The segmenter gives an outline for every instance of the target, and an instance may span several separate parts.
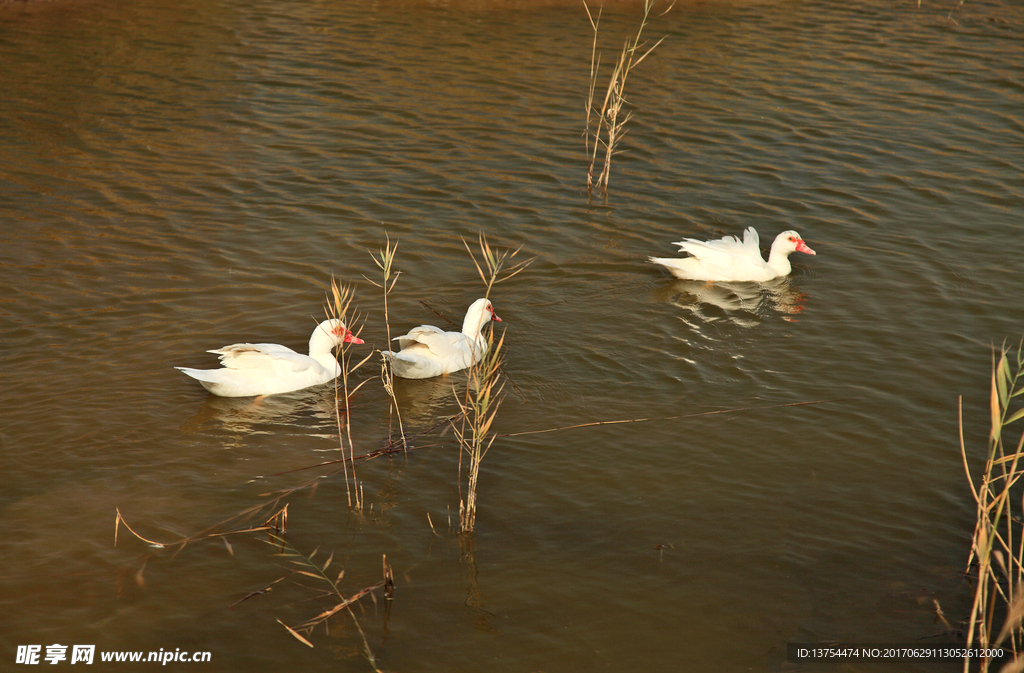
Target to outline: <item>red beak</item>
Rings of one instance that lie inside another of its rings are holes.
[[[343,342],[357,344],[364,344],[364,341],[354,335],[350,331],[346,331],[346,335],[343,339]]]
[[[796,246],[796,250],[800,252],[812,255],[816,255],[815,251],[808,246],[806,244],[803,240],[798,240]]]
[[[496,315],[498,314],[492,312],[492,319],[490,320],[501,322],[503,322],[501,318]]]

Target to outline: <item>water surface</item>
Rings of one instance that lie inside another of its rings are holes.
[[[495,427],[501,435],[613,420],[660,419],[499,438],[483,464],[477,534],[464,545],[450,530],[458,509],[458,451],[428,430],[456,408],[450,394],[466,380],[399,381],[396,393],[416,450],[360,464],[367,511],[350,513],[344,479],[338,473],[289,494],[288,544],[346,571],[340,586],[349,594],[380,580],[382,554],[395,569],[395,601],[364,599],[355,613],[381,668],[391,671],[779,670],[790,641],[910,642],[946,630],[935,622],[935,601],[954,623],[970,608],[963,572],[975,512],[958,452],[957,399],[963,394],[968,450],[975,464],[983,457],[991,346],[1020,338],[1024,152],[1021,11],[1015,2],[969,2],[955,15],[935,3],[718,2],[681,5],[649,25],[649,37],[666,39],[629,79],[634,115],[605,198],[587,196],[583,131],[591,35],[583,8],[441,3],[55,2],[1,16],[0,261],[2,544],[0,656],[12,662],[19,644],[95,644],[98,650],[209,650],[217,671],[368,670],[359,633],[347,616],[312,634],[310,650],[284,631],[332,605],[293,577],[241,602],[289,572],[258,533],[198,542],[177,553],[148,547],[121,528],[114,547],[115,509],[149,540],[172,541],[204,530],[330,470],[302,470],[340,454],[329,386],[257,401],[214,399],[172,366],[214,366],[205,350],[245,339],[304,347],[332,276],[353,284],[364,319],[362,354],[388,340],[371,251],[397,240],[400,278],[388,306],[393,331],[454,321],[484,289],[461,242],[482,233],[537,260],[491,294],[506,333],[509,387]],[[764,285],[711,286],[678,281],[644,260],[675,253],[671,241],[737,234],[752,224],[766,243],[780,230],[796,228],[819,254],[795,257],[792,277]],[[368,453],[385,445],[392,420],[376,363],[354,375],[372,379],[353,400],[352,429],[357,448]],[[640,21],[636,9],[615,7],[601,19],[604,64]]]

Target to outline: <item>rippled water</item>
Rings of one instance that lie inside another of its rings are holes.
[[[415,452],[360,464],[368,512],[352,516],[340,474],[289,495],[288,542],[342,568],[346,595],[380,580],[382,553],[395,570],[394,603],[365,599],[355,613],[382,670],[396,671],[779,670],[790,641],[907,642],[937,633],[934,600],[954,622],[969,609],[963,571],[974,515],[957,444],[957,397],[964,394],[967,441],[974,460],[983,455],[990,347],[1024,332],[1019,275],[1024,243],[1023,15],[1018,3],[968,1],[956,14],[933,2],[718,2],[680,5],[648,26],[650,38],[668,37],[627,84],[635,113],[606,198],[587,198],[582,134],[591,34],[582,7],[483,3],[167,3],[156,1],[20,4],[0,12],[0,329],[2,353],[0,649],[9,663],[20,644],[95,644],[98,650],[209,650],[216,671],[369,670],[351,617],[314,632],[310,650],[284,631],[332,605],[291,578],[243,601],[287,573],[285,562],[256,534],[197,542],[176,554],[148,547],[121,528],[114,547],[116,509],[141,536],[167,542],[200,532],[328,470],[288,472],[338,458],[332,391],[324,387],[257,401],[214,399],[172,366],[213,366],[208,349],[245,339],[304,347],[332,275],[355,285],[368,349],[384,347],[387,333],[370,251],[396,239],[401,276],[389,304],[392,329],[455,320],[483,290],[461,241],[482,233],[537,260],[491,294],[506,328],[508,393],[495,426],[501,435],[612,420],[661,419],[500,438],[484,461],[477,534],[466,549],[448,527],[457,517],[458,453],[431,431],[416,437]],[[798,229],[818,256],[795,256],[792,277],[762,285],[711,286],[674,280],[645,259],[676,254],[670,241],[738,234],[751,224],[766,242],[782,229]],[[357,448],[369,452],[385,443],[391,419],[375,366],[366,366],[351,419]],[[400,381],[396,392],[410,431],[426,431],[453,409],[449,381]],[[606,64],[640,15],[617,6],[602,16],[601,41]]]

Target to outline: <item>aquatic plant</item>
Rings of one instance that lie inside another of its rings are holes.
[[[384,580],[346,597],[339,586],[345,574],[345,568],[341,569],[334,580],[326,573],[334,560],[333,552],[322,565],[314,559],[319,549],[316,549],[307,556],[298,551],[283,536],[271,534],[266,542],[278,549],[274,556],[284,559],[294,566],[293,573],[316,580],[327,587],[325,594],[341,601],[294,628],[276,619],[291,635],[310,648],[315,647],[306,636],[310,636],[316,627],[327,622],[330,618],[343,610],[348,612],[362,639],[364,656],[374,670],[380,673],[380,669],[376,665],[376,660],[363,630],[351,608],[352,604],[368,595],[372,597],[375,590],[384,587],[389,599],[393,588],[393,583],[391,569],[384,556]]]
[[[504,343],[504,332],[495,344],[493,330],[488,333],[486,350],[478,362],[469,369],[468,382],[463,398],[456,397],[460,409],[459,422],[453,421],[451,425],[461,450],[459,464],[459,501],[460,533],[471,533],[475,528],[480,464],[497,436],[490,430],[502,400],[501,395],[504,385],[501,379],[502,347]],[[462,462],[463,454],[467,457],[466,496],[462,496]]]
[[[391,245],[389,236],[386,235],[386,246],[379,250],[375,257],[371,252],[371,257],[383,274],[382,282],[378,283],[368,278],[366,279],[375,286],[383,290],[383,302],[387,344],[392,344],[388,306],[388,297],[397,282],[401,272],[392,270],[398,243]],[[408,451],[408,444],[405,434],[400,411],[394,391],[394,373],[391,361],[379,350],[382,358],[381,371],[381,378],[383,386],[391,399],[391,408],[395,412],[402,444],[404,450]]]
[[[486,288],[484,297],[489,299],[491,290],[495,284],[508,280],[521,272],[537,258],[532,258],[518,262],[506,269],[505,266],[521,251],[522,246],[512,251],[495,249],[491,247],[485,235],[481,232],[478,237],[478,244],[480,248],[482,265],[478,260],[467,242],[463,239],[464,245],[471,258],[478,273]],[[505,271],[505,275],[501,276],[501,271]]]
[[[340,446],[343,457],[345,453],[345,440],[347,439],[349,453],[345,471],[347,496],[349,508],[359,512],[363,509],[363,493],[355,472],[354,447],[351,431],[349,400],[369,379],[363,381],[349,391],[349,376],[372,357],[372,353],[353,366],[347,343],[342,345],[339,357],[341,375],[334,380],[335,403],[334,407]],[[355,332],[361,331],[361,326],[355,328],[360,319],[350,315],[353,292],[351,286],[340,286],[332,276],[331,283],[332,301],[328,302],[325,309],[329,317],[340,319]]]
[[[489,433],[502,400],[501,393],[504,387],[502,364],[503,359],[504,331],[495,344],[493,328],[488,331],[486,349],[477,362],[469,369],[467,386],[463,397],[455,396],[461,412],[450,423],[460,447],[459,474],[459,491],[460,533],[471,533],[475,527],[480,464],[497,435]],[[535,258],[526,260],[507,266],[523,247],[511,251],[492,248],[482,231],[478,237],[480,262],[467,242],[463,242],[486,289],[485,295],[488,299],[493,286],[522,272]],[[464,454],[467,458],[466,495],[462,495],[462,462]]]
[[[1024,433],[1015,447],[1004,445],[1003,435],[1007,426],[1024,418],[1024,408],[1011,412],[1010,405],[1012,399],[1024,393],[1024,340],[1016,349],[1016,372],[1011,372],[1010,357],[1014,352],[1003,345],[997,362],[994,353],[990,385],[990,429],[986,462],[978,485],[972,480],[964,438],[961,397],[960,404],[960,447],[969,485],[977,504],[976,522],[967,569],[977,566],[977,581],[969,621],[966,645],[968,652],[973,646],[983,650],[1008,644],[1014,655],[1010,670],[1024,671],[1024,655],[1021,651],[1024,640],[1024,530],[1020,511],[1014,512],[1014,504],[1022,495],[1018,482],[1024,475]],[[982,673],[989,671],[990,659],[974,657]],[[967,673],[972,664],[972,657],[965,657],[963,671]],[[996,631],[999,616],[1003,619],[1003,626]]]
[[[600,67],[600,56],[597,51],[597,41],[602,10],[598,12],[596,21],[585,0],[584,5],[594,33],[591,59],[590,80],[587,103],[587,116],[584,136],[589,160],[587,179],[588,193],[596,187],[607,193],[612,158],[617,152],[617,147],[625,133],[625,126],[632,117],[632,111],[622,114],[626,100],[625,93],[627,80],[631,72],[664,40],[664,36],[648,49],[646,43],[641,43],[641,36],[651,17],[656,0],[645,0],[643,17],[637,33],[631,40],[627,40],[614,67],[600,109],[594,105]],[[600,147],[604,149],[603,166],[595,180],[594,173]],[[674,3],[657,16],[662,16],[674,7]]]

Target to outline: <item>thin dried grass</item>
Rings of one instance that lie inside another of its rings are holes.
[[[590,78],[587,102],[587,113],[584,137],[589,159],[587,186],[589,194],[596,187],[607,193],[611,170],[612,157],[618,152],[617,148],[626,132],[626,125],[633,115],[632,111],[622,114],[626,103],[626,83],[631,72],[667,38],[662,38],[648,48],[646,42],[641,42],[643,31],[652,19],[651,13],[657,0],[645,0],[643,20],[633,40],[627,40],[613,68],[600,108],[594,106],[600,67],[600,56],[597,51],[597,41],[602,10],[598,12],[596,20],[585,0],[584,5],[594,34],[591,59]],[[602,167],[595,180],[594,173],[601,147],[604,151]],[[673,8],[674,2],[658,15],[662,16]]]
[[[689,419],[724,414],[728,414],[841,402],[843,399],[832,399],[736,408],[660,417],[652,417],[595,421],[570,425],[500,434],[495,435],[496,439],[548,433],[608,425]],[[452,425],[461,421],[464,413],[460,413],[444,419],[432,426],[410,436],[408,449],[395,442],[389,443],[374,451],[355,457],[356,461],[364,462],[396,453],[443,447],[458,443],[458,439],[421,443],[415,440],[425,437],[444,434]],[[326,461],[312,465],[269,475],[276,476],[312,469],[318,469],[347,461],[347,458],[336,460]]]
[[[333,617],[343,610],[347,611],[360,634],[364,650],[364,656],[376,672],[378,670],[375,658],[365,634],[358,620],[350,607],[362,598],[371,595],[377,588],[388,587],[391,580],[390,589],[393,593],[393,581],[385,558],[384,568],[385,576],[383,581],[360,590],[349,596],[345,595],[339,585],[346,572],[342,568],[334,579],[326,573],[333,562],[333,552],[322,565],[319,561],[314,560],[318,550],[306,555],[298,551],[283,537],[276,535],[270,535],[266,543],[274,546],[277,552],[274,556],[281,558],[291,565],[293,574],[311,578],[326,586],[324,595],[336,598],[338,602],[297,626],[292,627],[277,619],[293,637],[313,649],[313,644],[308,638],[319,625],[324,625]]]
[[[478,244],[480,249],[481,261],[477,260],[476,256],[465,239],[462,239],[465,247],[480,277],[486,288],[485,298],[490,298],[490,292],[495,284],[509,280],[523,271],[536,259],[535,257],[507,266],[521,250],[523,246],[511,251],[492,248],[485,234],[481,232],[478,236]]]
[[[371,251],[371,257],[382,273],[382,283],[366,278],[370,283],[383,290],[383,303],[387,342],[389,348],[392,341],[388,308],[388,297],[400,277],[401,272],[392,270],[398,245],[397,241],[392,247],[389,236],[386,235],[386,245],[378,251],[375,257]],[[394,374],[392,362],[381,352],[381,380],[384,388],[391,400],[391,407],[394,411],[397,421],[403,448],[408,451],[408,444],[406,439],[400,411],[394,391]]]
[[[504,332],[495,344],[493,328],[487,332],[487,341],[475,364],[469,368],[467,385],[463,397],[455,396],[461,413],[449,424],[460,447],[459,474],[459,497],[460,533],[472,533],[475,528],[478,497],[479,472],[482,461],[497,435],[490,431],[502,400],[502,392],[504,387],[502,363],[503,358]],[[464,245],[486,289],[485,297],[489,298],[494,285],[512,278],[524,271],[535,258],[511,263],[523,246],[510,251],[493,248],[482,231],[478,236],[480,260],[463,238]],[[467,460],[465,498],[462,491],[463,457]]]
[[[972,478],[964,439],[961,397],[960,404],[960,448],[968,483],[977,505],[976,523],[968,563],[968,572],[977,565],[977,581],[968,625],[966,649],[976,647],[983,650],[995,647],[1009,648],[1014,654],[1013,660],[1003,667],[1003,671],[1024,669],[1024,655],[1021,650],[1024,639],[1024,538],[1020,512],[1014,512],[1014,504],[1023,494],[1017,483],[1024,475],[1024,433],[1016,445],[1004,446],[1003,434],[1007,426],[1024,418],[1024,409],[1010,410],[1011,399],[1024,393],[1024,340],[1016,350],[1016,372],[1011,372],[1010,359],[1012,351],[1003,345],[997,362],[994,352],[990,383],[990,429],[986,462],[979,484]],[[976,662],[981,673],[988,672],[993,660],[964,657],[964,673]],[[997,630],[997,619],[1001,614],[1003,625]]]
[[[270,531],[284,532],[286,528],[288,504],[273,514],[260,525],[223,530],[226,526],[239,519],[244,520],[250,518],[257,513],[278,502],[276,501],[249,508],[237,515],[195,534],[168,542],[153,541],[136,532],[128,523],[118,508],[115,507],[116,514],[115,523],[115,546],[117,545],[119,528],[122,525],[136,538],[154,548],[161,549],[173,549],[175,554],[189,544],[206,540],[253,532]]]
[[[363,381],[350,390],[349,383],[350,376],[373,356],[372,352],[353,366],[348,343],[342,343],[339,355],[339,360],[342,375],[334,380],[335,414],[340,448],[344,456],[346,439],[350,458],[354,458],[354,445],[351,432],[350,416],[351,412],[350,399],[369,379]],[[353,289],[349,286],[341,286],[331,277],[331,301],[327,304],[325,310],[329,317],[341,320],[357,337],[362,327],[360,323],[358,330],[354,328],[354,323],[362,321],[352,314]],[[355,471],[355,461],[351,460],[346,464],[350,467],[345,472],[347,497],[350,510],[362,511],[364,503],[363,492]]]
[[[452,423],[451,427],[461,448],[459,465],[460,519],[460,533],[471,533],[475,529],[478,493],[479,472],[482,461],[497,436],[490,431],[502,399],[501,395],[504,385],[501,379],[502,347],[504,343],[504,332],[495,344],[492,331],[487,336],[487,348],[477,363],[470,368],[468,384],[464,396],[457,399],[461,413],[461,423]],[[463,453],[467,459],[466,494],[463,499],[461,474]]]

